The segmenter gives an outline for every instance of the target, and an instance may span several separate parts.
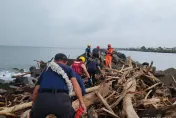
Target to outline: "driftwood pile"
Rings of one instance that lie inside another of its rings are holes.
[[[86,105],[89,109],[88,114],[91,118],[103,118],[107,117],[124,118],[128,118],[151,117],[162,117],[166,116],[171,118],[175,118],[176,114],[174,114],[176,110],[176,106],[174,106],[176,100],[172,95],[170,89],[168,88],[158,79],[150,72],[152,72],[151,68],[153,63],[149,66],[138,67],[134,64],[130,58],[128,58],[128,60],[124,66],[119,70],[113,69],[105,69],[105,79],[100,85],[100,87],[97,91],[87,94],[84,98]],[[78,101],[74,101],[73,106],[76,110],[79,106],[78,105]]]
[[[31,88],[27,86],[20,87],[14,86],[10,86],[8,90],[3,93],[1,91],[0,100],[0,116],[7,116],[7,118],[14,118],[18,117],[23,113],[25,109],[21,111],[17,109],[22,109],[20,108],[14,108],[14,106],[21,104],[22,104],[32,101],[32,94],[33,88]],[[13,109],[8,109],[11,108]],[[16,112],[17,111],[19,112]]]
[[[131,58],[128,58],[127,62],[122,66],[120,70],[114,69],[105,68],[103,74],[101,75],[104,79],[96,86],[87,89],[87,93],[84,97],[84,101],[88,109],[88,113],[84,117],[95,118],[106,118],[104,117],[112,118],[110,117],[119,118],[129,118],[150,117],[158,117],[158,115],[161,117],[166,116],[172,118],[174,118],[172,110],[176,108],[175,103],[176,105],[176,100],[173,96],[169,88],[165,86],[162,82],[153,75],[151,70],[152,62],[150,66],[137,67],[132,61]],[[15,94],[12,100],[19,101],[14,104],[6,101],[11,101],[11,100],[6,100],[5,96],[2,99],[2,106],[0,109],[0,115],[11,116],[16,117],[27,118],[28,112],[25,111],[30,109],[32,104],[31,99],[31,93],[27,93],[25,94]],[[79,106],[79,101],[75,100],[72,104],[74,109],[77,110]],[[23,115],[22,112],[25,112]],[[21,115],[18,114],[21,113]]]

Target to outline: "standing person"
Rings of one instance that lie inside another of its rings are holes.
[[[87,66],[88,72],[92,80],[93,86],[95,85],[96,81],[95,75],[98,70],[101,72],[101,70],[99,64],[97,62],[95,57],[91,57],[88,59]]]
[[[100,46],[97,46],[97,48],[94,48],[92,52],[93,53],[93,57],[100,58]]]
[[[89,43],[85,51],[86,55],[86,59],[88,59],[91,55],[91,45]]]
[[[106,67],[110,66],[111,68],[112,64],[112,55],[114,50],[111,46],[111,44],[108,44],[108,47],[106,51]]]
[[[84,103],[83,100],[80,87],[75,77],[75,72],[70,67],[66,65],[67,61],[67,58],[65,54],[60,53],[56,55],[55,54],[54,63],[53,61],[48,64],[47,68],[41,75],[37,83],[33,93],[33,105],[30,116],[32,118],[44,118],[48,115],[50,114],[54,114],[57,118],[70,118],[74,117],[74,110],[71,103],[71,98],[70,98],[73,88],[78,98],[81,107],[86,111],[86,108]]]
[[[84,83],[81,77],[83,74],[84,72],[88,78],[89,80],[90,78],[90,76],[88,72],[84,63],[85,63],[85,59],[82,55],[81,57],[79,57],[78,61],[74,61],[72,65],[71,66],[76,73],[76,78],[82,90],[82,95],[85,95],[86,93],[86,91]]]
[[[96,58],[96,61],[100,66],[102,63],[101,55],[100,46],[97,46],[97,47],[93,49],[92,54],[92,56]]]

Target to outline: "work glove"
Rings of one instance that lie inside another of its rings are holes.
[[[75,115],[74,118],[80,118],[82,115],[87,113],[87,109],[84,103],[80,104],[80,106],[78,110],[77,110]]]

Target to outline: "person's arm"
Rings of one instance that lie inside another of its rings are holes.
[[[98,56],[100,59],[100,49],[98,52]]]
[[[100,67],[101,66],[96,67],[98,68],[101,73],[102,73],[102,71]]]
[[[90,76],[87,70],[85,65],[83,64],[80,66],[84,69],[83,70],[88,78],[90,78]]]
[[[83,100],[82,93],[81,89],[76,79],[77,78],[72,77],[74,78],[71,78],[71,80],[73,87],[74,91],[76,94],[78,98],[80,106],[81,107],[83,108],[85,113],[86,113],[87,110]]]
[[[40,87],[40,84],[42,80],[42,74],[44,73],[41,73],[41,75],[39,77],[33,92],[33,98],[32,96],[33,104],[34,104],[38,95],[38,91]]]
[[[106,53],[107,55],[109,52],[107,48]]]
[[[33,92],[33,99],[32,97],[33,103],[31,104],[34,104],[36,100],[38,95],[38,91],[40,87],[40,85],[36,85]]]
[[[111,54],[112,56],[114,52],[114,49],[112,47]]]
[[[101,73],[102,73],[102,71],[98,63],[96,63],[96,66]]]

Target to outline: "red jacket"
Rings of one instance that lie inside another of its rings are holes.
[[[83,69],[81,65],[84,63],[79,61],[74,61],[74,63],[72,65],[73,70],[78,74],[81,75],[83,74]]]

